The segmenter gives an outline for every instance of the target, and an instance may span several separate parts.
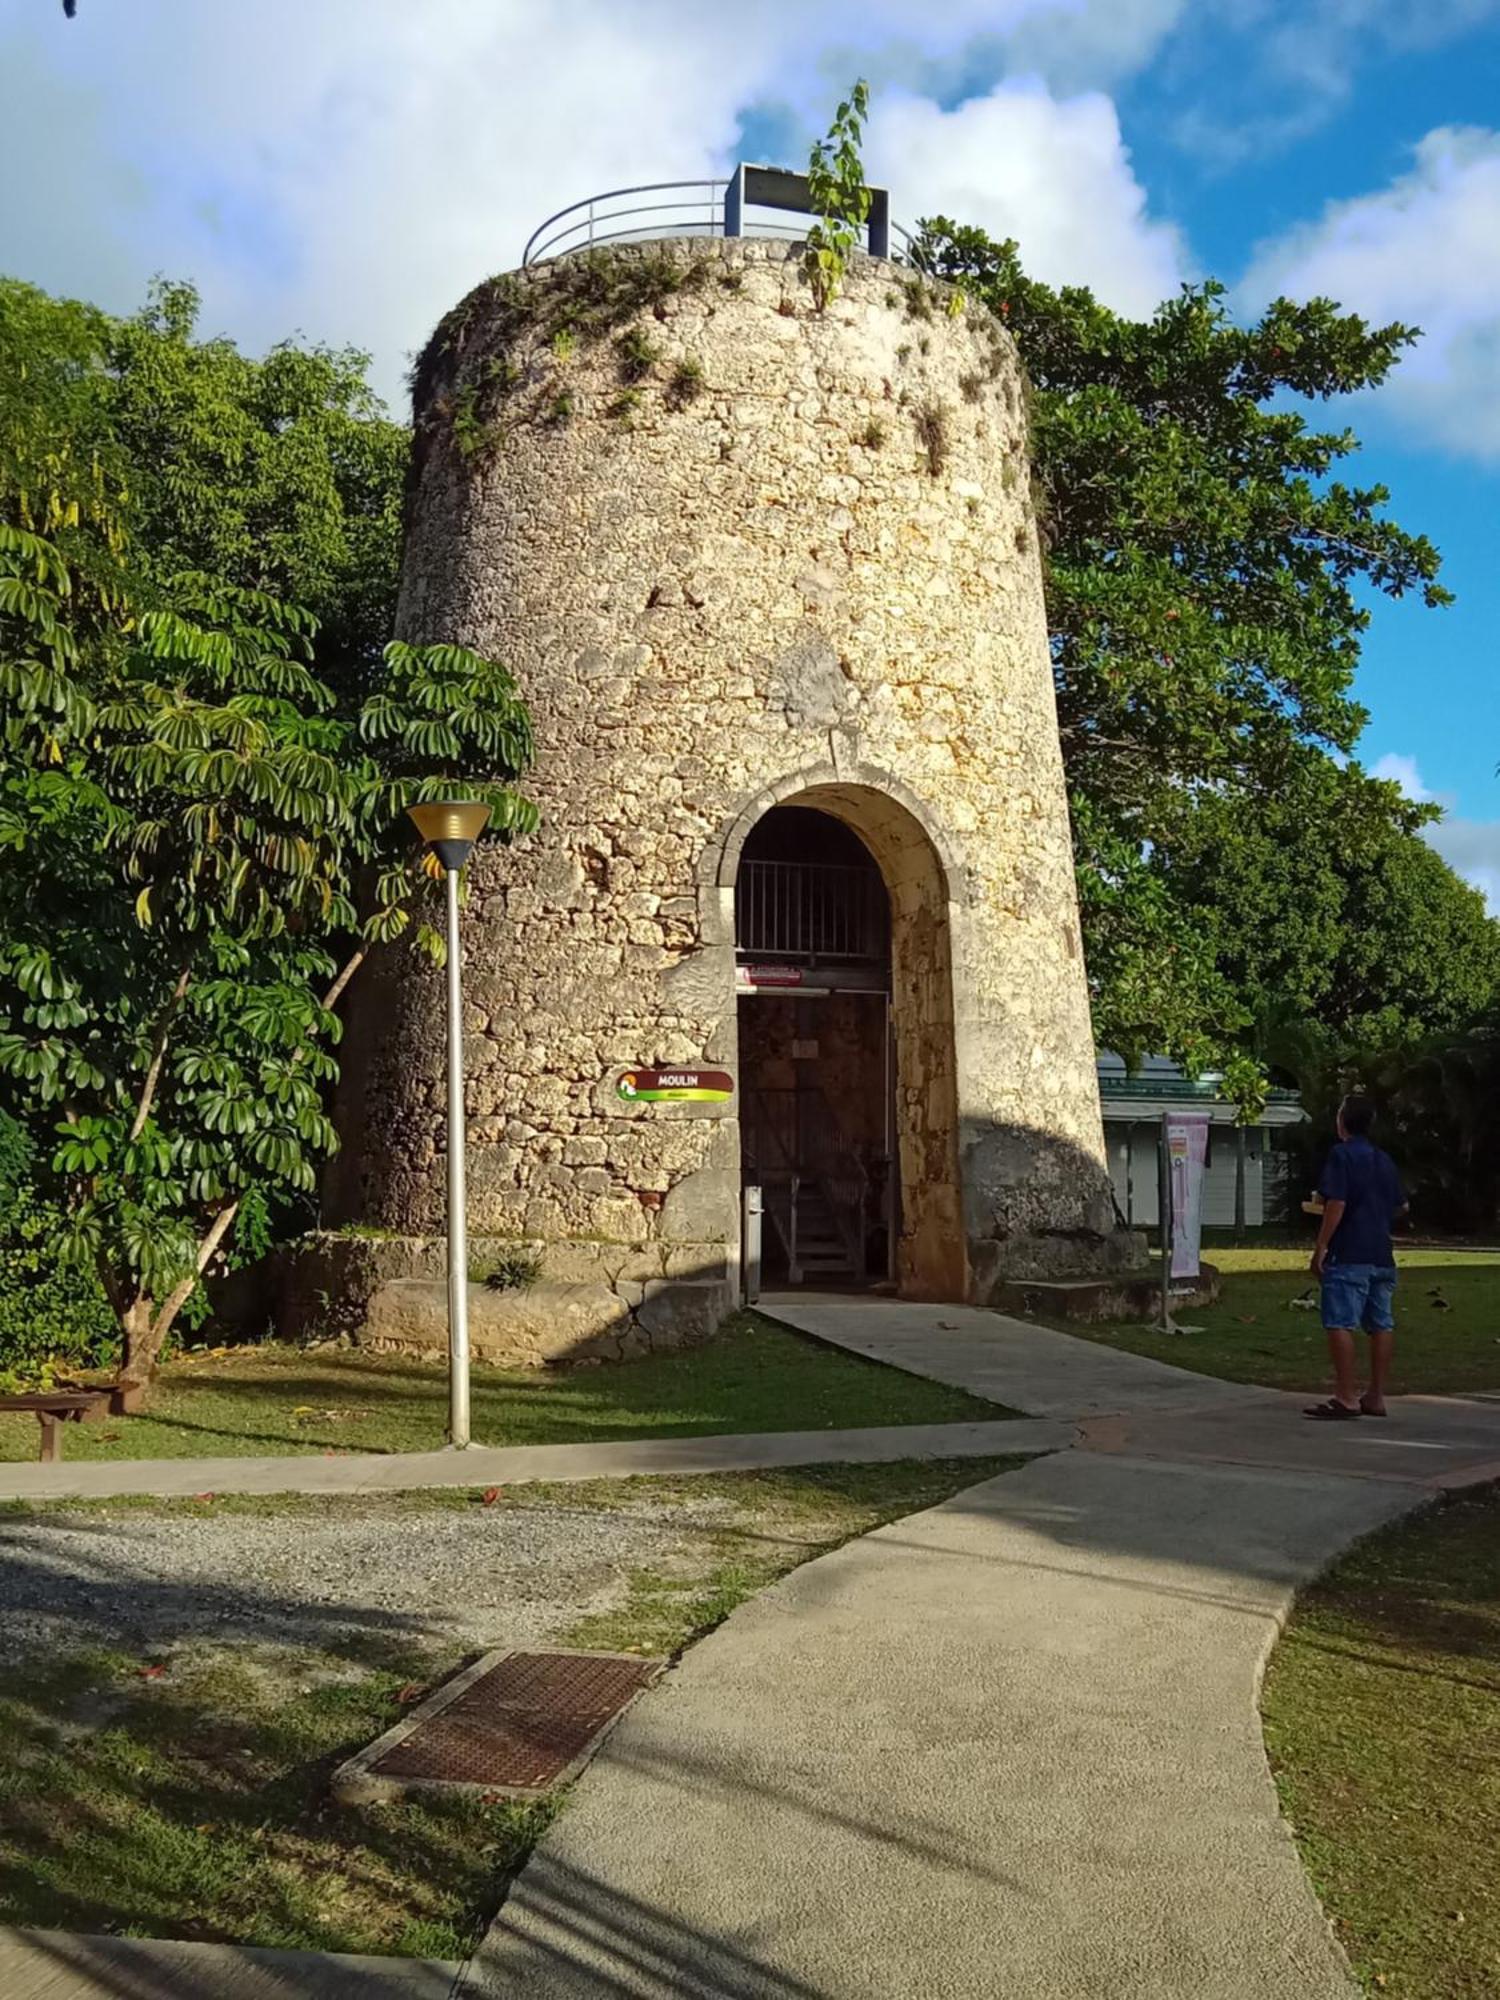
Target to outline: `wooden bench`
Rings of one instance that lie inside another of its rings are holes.
[[[120,1411],[118,1393],[109,1389],[90,1389],[68,1383],[49,1391],[0,1397],[0,1412],[29,1411],[37,1416],[41,1429],[40,1458],[41,1462],[56,1462],[62,1459],[61,1425],[66,1422],[97,1420]]]

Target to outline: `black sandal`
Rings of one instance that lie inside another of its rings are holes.
[[[1346,1406],[1331,1398],[1322,1403],[1305,1408],[1303,1412],[1304,1416],[1315,1421],[1338,1422],[1358,1420],[1362,1414],[1360,1408]]]

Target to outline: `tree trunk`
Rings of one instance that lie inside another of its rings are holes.
[[[239,1203],[236,1199],[219,1211],[198,1248],[194,1270],[182,1279],[160,1306],[144,1294],[138,1294],[124,1311],[117,1305],[122,1331],[122,1357],[115,1384],[117,1407],[121,1414],[133,1414],[143,1407],[165,1343],[178,1316],[213,1261],[237,1214]]]
[[[120,1316],[122,1335],[122,1356],[114,1384],[119,1414],[134,1414],[143,1406],[165,1338],[166,1328],[158,1330],[155,1324],[157,1317],[154,1301],[139,1295]]]

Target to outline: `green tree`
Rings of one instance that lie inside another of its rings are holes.
[[[1216,968],[1243,1004],[1261,1053],[1274,1059],[1279,1025],[1288,1018],[1313,1020],[1340,1056],[1407,1048],[1463,1029],[1500,996],[1500,927],[1488,916],[1482,896],[1459,878],[1414,830],[1417,813],[1390,787],[1311,751],[1290,763],[1281,786],[1247,810],[1242,799],[1215,791],[1199,796],[1161,833],[1147,866],[1211,948]]]
[[[400,557],[402,489],[410,432],[388,418],[366,379],[368,356],[356,350],[280,343],[258,361],[225,339],[198,339],[199,297],[191,286],[157,281],[140,313],[120,319],[12,280],[0,280],[0,430],[8,430],[35,477],[39,425],[47,423],[59,470],[78,459],[110,469],[116,491],[128,491],[134,568],[160,581],[191,570],[295,604],[317,621],[315,664],[343,699],[357,700],[377,668],[393,623]]]
[[[1082,288],[1053,289],[1025,276],[1015,247],[940,218],[923,227],[918,260],[986,306],[1012,331],[1031,380],[1035,505],[1042,533],[1059,722],[1072,802],[1079,881],[1099,1040],[1136,1055],[1151,1046],[1199,1062],[1243,1059],[1253,1051],[1258,981],[1243,953],[1217,951],[1202,897],[1180,883],[1173,864],[1197,812],[1236,848],[1273,838],[1276,800],[1353,751],[1366,719],[1351,689],[1368,612],[1360,589],[1444,604],[1435,548],[1385,517],[1386,489],[1342,483],[1335,469],[1357,449],[1352,433],[1312,428],[1300,406],[1379,385],[1415,334],[1399,323],[1375,329],[1327,301],[1275,301],[1253,326],[1234,322],[1217,283],[1189,286],[1142,322],[1113,313]],[[1351,783],[1343,795],[1342,826],[1362,826],[1377,868],[1400,852],[1405,874],[1432,873],[1418,846],[1381,845],[1412,830],[1414,817],[1392,788]],[[1325,965],[1318,982],[1347,1016],[1374,1003],[1334,993],[1333,967],[1359,954],[1328,922],[1302,941]],[[1282,922],[1306,932],[1310,917],[1291,899],[1263,910],[1257,944]],[[1377,948],[1394,913],[1369,882],[1363,913]],[[1352,922],[1359,899],[1346,882],[1340,906]],[[1302,839],[1281,814],[1278,837]]]
[[[120,359],[119,322],[17,289],[0,296],[0,956],[0,1109],[22,1130],[47,1194],[63,1207],[65,1256],[97,1269],[122,1332],[121,1381],[143,1389],[173,1325],[233,1243],[258,1251],[274,1203],[308,1189],[335,1140],[322,1101],[336,1064],[339,998],[369,950],[412,930],[436,954],[441,942],[422,916],[427,880],[399,820],[409,800],[438,796],[457,779],[487,802],[502,836],[534,817],[512,783],[530,757],[529,721],[506,671],[455,647],[387,645],[371,662],[366,641],[321,659],[316,618],[305,607],[242,580],[254,552],[253,516],[205,433],[164,428],[143,444],[144,370]],[[291,542],[263,573],[291,577],[303,559]],[[357,582],[344,602],[351,634],[364,614]],[[125,376],[143,391],[139,411],[118,401]],[[303,581],[335,569],[308,552]],[[212,557],[221,569],[171,567]],[[233,374],[219,354],[212,380]]]

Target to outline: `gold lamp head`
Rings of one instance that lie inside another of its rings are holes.
[[[406,812],[423,840],[445,869],[457,869],[463,866],[475,841],[490,819],[490,808],[480,801],[443,800],[410,805]]]

